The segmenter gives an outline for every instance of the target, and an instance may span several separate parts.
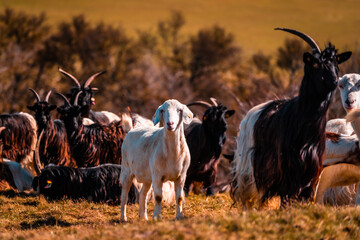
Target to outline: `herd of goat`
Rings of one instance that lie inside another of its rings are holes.
[[[27,113],[0,114],[0,149],[1,153],[0,168],[0,180],[18,191],[32,190],[52,201],[63,198],[78,199],[121,205],[121,220],[126,221],[126,204],[139,202],[139,217],[147,219],[147,200],[152,197],[155,202],[154,218],[161,218],[161,202],[176,202],[176,219],[183,218],[182,204],[195,182],[201,182],[206,195],[213,196],[219,161],[226,138],[227,119],[235,113],[211,98],[211,103],[198,101],[185,105],[174,99],[167,100],[156,110],[152,121],[129,110],[119,116],[108,111],[95,112],[91,110],[91,105],[95,104],[93,80],[104,72],[94,74],[82,84],[72,75],[63,70],[58,70],[76,84],[67,94],[55,93],[63,102],[62,106],[53,105],[48,102],[54,90],[49,91],[43,100],[34,89],[30,89],[36,102],[28,107],[35,117]],[[270,101],[251,108],[240,124],[236,149],[231,160],[232,167],[230,187],[231,198],[246,208],[261,208],[267,206],[274,197],[280,197],[280,203],[285,204],[292,200],[306,201],[311,199],[320,204],[360,204],[360,191],[357,186],[360,179],[360,150],[359,146],[360,122],[360,74],[346,74],[338,80],[339,65],[350,58],[351,52],[338,53],[334,46],[330,44],[322,51],[309,35],[291,29],[276,28],[298,36],[311,46],[312,52],[303,54],[304,74],[298,96],[291,99]],[[346,119],[334,119],[327,122],[327,112],[337,86],[340,90],[343,107],[347,113]],[[195,105],[202,106],[205,110],[202,119],[193,117],[190,107]],[[60,117],[54,120],[51,113],[56,109]]]

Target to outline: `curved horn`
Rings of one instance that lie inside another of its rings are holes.
[[[85,88],[88,87],[95,78],[107,72],[106,71],[106,70],[99,72],[95,74],[94,74],[85,81],[87,82],[85,82],[83,87]]]
[[[33,161],[34,169],[38,176],[41,174],[41,164],[39,152],[39,148],[40,142],[44,132],[44,130],[42,130],[37,141],[35,150],[34,151]]]
[[[211,97],[210,99],[214,106],[218,106],[217,100],[216,99]]]
[[[47,94],[45,98],[45,102],[48,102],[49,100],[49,98],[51,94],[54,89],[53,87]]]
[[[301,38],[309,44],[312,48],[313,53],[321,53],[321,51],[318,45],[317,44],[311,37],[304,33],[300,32],[296,30],[284,28],[275,28],[275,30],[280,30],[288,32],[293,34]]]
[[[71,105],[67,98],[62,94],[61,93],[55,92],[55,94],[56,94],[62,98],[67,106],[71,106]]]
[[[66,76],[73,80],[78,87],[79,87],[80,89],[81,85],[77,79],[72,75],[65,71],[59,67],[59,71]]]
[[[83,91],[79,91],[76,96],[74,102],[74,106],[78,106],[78,101],[79,97],[82,92]]]
[[[37,102],[40,102],[41,101],[40,97],[36,91],[34,89],[30,88],[29,89],[32,93],[33,91],[33,93],[35,96]]]
[[[212,105],[204,101],[195,101],[197,102],[193,102],[189,104],[187,104],[188,108],[190,106],[197,105],[202,106],[207,108],[212,107]]]

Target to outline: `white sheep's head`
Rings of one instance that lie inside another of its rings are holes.
[[[351,73],[352,74],[347,74],[340,78],[339,84],[339,88],[341,97],[342,104],[347,113],[348,112],[351,111],[349,110],[360,108],[360,76],[359,74]]]
[[[179,101],[172,99],[165,101],[162,105],[158,107],[153,118],[153,121],[154,125],[155,125],[161,121],[162,121],[165,128],[166,129],[170,131],[176,131],[176,130],[180,125],[183,121],[186,124],[190,124],[193,118],[193,114],[186,105],[182,104]]]

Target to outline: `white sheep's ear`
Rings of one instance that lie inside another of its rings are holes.
[[[161,118],[161,114],[162,106],[163,105],[159,106],[154,115],[152,120],[154,125],[155,125],[160,122]]]
[[[186,105],[183,105],[183,115],[182,113],[183,120],[185,124],[190,124],[193,119],[193,114]]]

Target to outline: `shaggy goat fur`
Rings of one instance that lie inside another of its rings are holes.
[[[206,195],[213,195],[214,193],[213,187],[216,181],[217,168],[220,158],[219,158],[226,140],[226,134],[227,126],[226,119],[234,114],[235,110],[229,110],[224,106],[220,104],[218,105],[214,99],[211,99],[215,101],[213,106],[205,102],[199,101],[188,105],[188,106],[196,104],[207,108],[202,118],[203,121],[192,121],[189,126],[185,130],[185,134],[191,157],[191,162],[187,174],[184,190],[187,195],[193,182],[203,182],[203,187],[206,191]]]
[[[74,168],[50,164],[43,169],[40,175],[34,178],[33,183],[33,187],[35,191],[38,191],[49,200],[58,200],[64,198],[68,198],[74,200],[85,199],[89,201],[106,203],[119,205],[122,188],[120,180],[121,166],[116,164],[106,164],[95,167],[85,168]],[[135,189],[133,186],[129,194],[129,202],[134,203],[135,201]]]
[[[121,147],[125,133],[122,127],[122,122],[118,120],[107,125],[102,125],[97,123],[87,126],[83,124],[81,115],[83,108],[77,105],[77,98],[73,106],[71,105],[63,95],[58,94],[63,98],[65,105],[57,109],[61,115],[61,119],[63,120],[66,129],[72,157],[74,158],[78,167],[88,167],[97,166],[101,164],[108,163],[121,164]],[[78,92],[77,97],[82,93]]]
[[[241,200],[245,207],[255,206],[263,206],[271,197],[280,196],[282,205],[290,199],[309,199],[312,195],[322,169],[322,161],[325,150],[325,131],[327,111],[338,82],[338,65],[348,59],[352,53],[339,54],[331,44],[322,52],[316,44],[309,36],[291,29],[280,29],[299,35],[313,47],[313,54],[304,53],[303,60],[305,64],[303,78],[298,96],[289,100],[276,100],[257,106],[249,111],[241,123],[234,163],[234,177],[232,185],[232,196],[235,201]]]
[[[43,131],[44,133],[40,141],[39,152],[40,162],[45,166],[51,163],[58,165],[73,167],[77,166],[76,165],[76,161],[71,157],[70,147],[68,142],[67,133],[63,122],[59,120],[52,120],[51,113],[55,108],[56,110],[56,105],[50,105],[48,102],[52,90],[50,90],[46,97],[44,101],[41,101],[39,96],[34,89],[29,89],[34,93],[36,100],[35,104],[27,108],[35,112],[35,117],[38,127],[38,136]]]

